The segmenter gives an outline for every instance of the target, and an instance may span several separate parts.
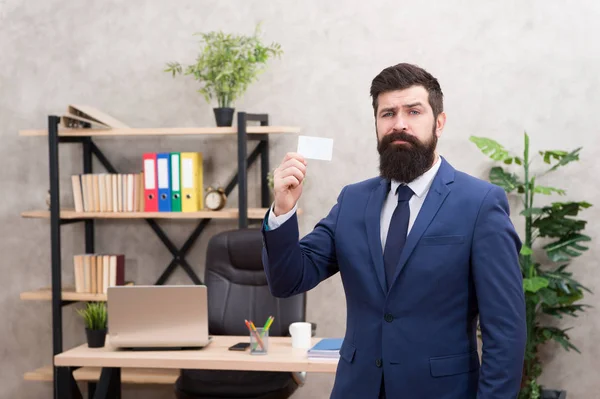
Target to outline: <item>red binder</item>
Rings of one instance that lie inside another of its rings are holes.
[[[156,166],[156,153],[144,153],[143,156],[144,184],[145,208],[143,209],[147,212],[158,212],[158,190]]]

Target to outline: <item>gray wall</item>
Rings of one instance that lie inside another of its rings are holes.
[[[0,324],[2,397],[51,397],[51,384],[23,381],[23,373],[51,362],[51,324],[50,302],[20,302],[18,293],[50,284],[49,222],[19,218],[22,211],[43,207],[48,184],[47,145],[43,138],[17,137],[18,129],[45,128],[47,115],[63,112],[69,103],[92,104],[135,127],[204,126],[213,124],[212,109],[195,91],[197,86],[190,78],[173,79],[162,70],[166,61],[192,62],[197,48],[192,32],[219,29],[250,33],[257,21],[264,21],[265,39],[281,42],[285,52],[236,105],[239,110],[270,113],[272,123],[301,126],[305,134],[335,138],[333,162],[310,162],[306,188],[300,204],[306,211],[301,220],[301,234],[305,234],[330,210],[342,186],[377,174],[377,154],[368,87],[372,78],[384,67],[404,60],[422,65],[439,78],[446,96],[447,126],[439,144],[440,151],[456,168],[484,178],[491,164],[467,139],[472,134],[496,138],[516,152],[521,152],[523,131],[530,133],[533,149],[584,147],[581,161],[544,179],[544,183],[566,189],[570,200],[586,200],[597,205],[584,213],[592,239],[599,240],[600,189],[597,183],[599,136],[594,121],[599,98],[599,51],[594,39],[600,36],[600,3],[591,0],[575,2],[551,1],[334,1],[117,1],[80,2],[57,0],[30,2],[0,1],[0,48],[3,57],[0,72],[0,150],[2,186],[0,221],[3,287],[0,291],[0,311],[5,322]],[[553,387],[567,389],[571,398],[596,398],[600,389],[597,370],[600,365],[600,349],[596,340],[600,325],[597,308],[574,320],[565,320],[563,325],[576,327],[569,333],[583,354],[562,351],[552,343],[546,348],[544,382]],[[96,141],[119,170],[138,171],[142,152],[199,148],[206,154],[206,181],[225,183],[233,172],[235,145],[231,138],[121,138]],[[139,283],[152,283],[171,257],[144,221],[97,222],[97,250],[121,252],[127,255],[128,277]],[[321,284],[309,294],[309,318],[319,324],[319,335],[340,335],[344,333],[345,301],[338,275]],[[71,204],[69,175],[81,171],[81,156],[77,145],[61,145],[60,160],[63,204]],[[574,274],[596,292],[600,287],[597,243],[572,267]],[[65,282],[71,281],[71,256],[83,250],[82,225],[65,226],[62,244]],[[208,235],[235,227],[235,222],[213,222],[191,253],[189,259],[201,274]],[[332,385],[331,376],[313,375],[295,398],[326,398]],[[82,326],[71,307],[65,310],[66,347],[83,342]],[[160,222],[179,246],[194,226],[193,222]],[[274,166],[288,150],[295,150],[295,138],[273,137],[271,159]],[[171,398],[169,387],[128,389],[124,397],[133,398],[136,393],[153,398]],[[186,276],[178,271],[170,283],[188,283]],[[589,296],[585,302],[598,308],[600,296]],[[258,183],[257,170],[251,171],[251,187]],[[522,227],[516,207],[513,212],[516,225]],[[256,205],[259,199],[254,190],[250,203]],[[230,204],[236,204],[234,191]]]

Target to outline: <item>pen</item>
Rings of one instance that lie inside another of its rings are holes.
[[[265,349],[264,343],[259,335],[257,330],[252,321],[248,322],[248,320],[245,320],[245,322],[247,326],[251,332],[253,334],[263,350]]]
[[[269,331],[268,330],[273,321],[273,316],[269,316],[265,323],[263,327],[263,336],[265,331]]]
[[[264,325],[262,331],[260,335],[260,338],[263,338],[268,331],[274,319],[273,316],[269,316]],[[256,349],[256,342],[253,347],[253,349]]]

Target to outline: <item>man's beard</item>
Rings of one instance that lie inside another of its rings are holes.
[[[409,183],[424,173],[432,166],[435,156],[435,151],[437,143],[437,138],[434,127],[430,141],[426,143],[420,142],[416,137],[404,132],[395,132],[384,136],[378,144],[377,148],[380,155],[380,175],[387,179],[405,183]],[[394,144],[392,143],[397,140],[405,141],[406,143]]]

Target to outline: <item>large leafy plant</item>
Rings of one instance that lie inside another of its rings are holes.
[[[222,108],[230,108],[235,100],[240,97],[265,69],[267,61],[271,58],[282,54],[281,46],[277,43],[273,43],[267,46],[262,43],[260,37],[260,23],[252,36],[227,34],[221,31],[205,33],[194,33],[200,36],[202,45],[195,63],[184,68],[179,62],[169,62],[164,72],[171,72],[174,78],[177,74],[193,75],[195,79],[203,85],[198,91],[205,96],[206,101],[210,103],[213,98],[217,98],[218,106]]]
[[[582,233],[586,225],[586,220],[577,219],[579,212],[591,206],[587,201],[576,202],[572,201],[554,202],[544,206],[535,206],[534,201],[537,195],[566,195],[565,190],[537,184],[537,179],[574,161],[578,161],[581,147],[569,152],[560,150],[538,151],[545,164],[549,165],[543,173],[537,175],[532,172],[529,150],[529,137],[525,132],[523,157],[513,155],[497,142],[488,138],[472,136],[470,139],[481,151],[492,159],[505,165],[493,167],[489,174],[490,181],[503,188],[509,194],[517,195],[522,201],[523,209],[519,214],[525,218],[525,227],[523,243],[520,255],[520,263],[526,300],[527,341],[520,399],[538,399],[541,394],[541,387],[537,380],[542,372],[542,364],[539,355],[540,346],[549,341],[555,341],[568,351],[572,349],[579,352],[576,346],[572,344],[566,330],[545,323],[546,315],[560,319],[565,315],[576,316],[585,309],[586,305],[580,303],[584,295],[584,291],[592,292],[578,282],[568,270],[571,261],[588,249],[583,243],[590,241],[590,237]],[[521,176],[508,170],[511,164],[522,171]],[[534,253],[534,245],[538,240],[543,241],[539,250]]]

